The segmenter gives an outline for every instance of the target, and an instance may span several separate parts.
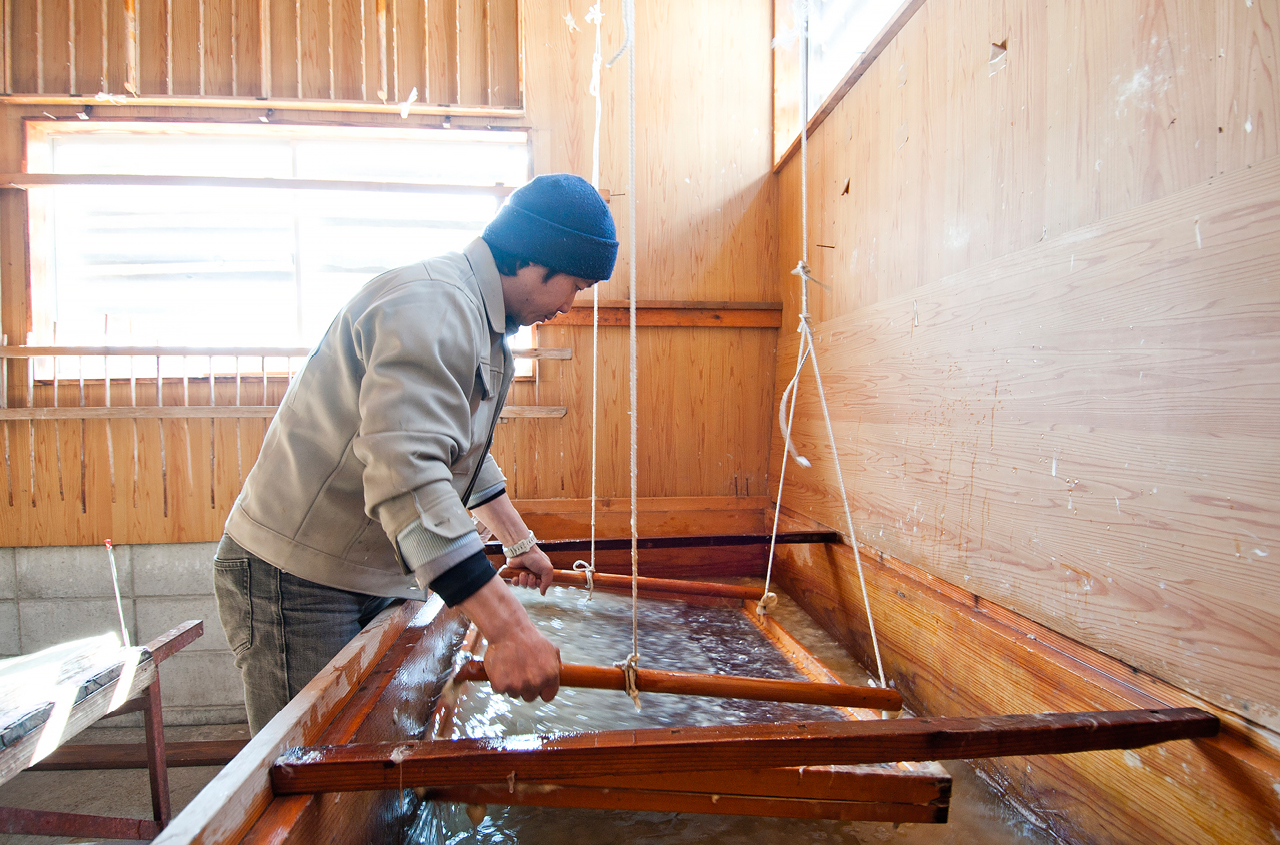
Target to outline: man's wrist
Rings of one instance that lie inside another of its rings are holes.
[[[504,544],[503,549],[504,556],[508,559],[514,558],[526,553],[531,550],[537,545],[538,541],[532,530],[530,530],[525,538],[508,546]]]

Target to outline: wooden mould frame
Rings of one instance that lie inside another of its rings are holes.
[[[1138,747],[1170,740],[1214,735],[1218,719],[1196,709],[886,721],[879,712],[847,710],[848,721],[779,726],[605,732],[557,738],[509,738],[501,741],[428,739],[450,715],[438,704],[469,622],[434,598],[391,607],[354,640],[231,762],[155,841],[161,845],[220,842],[275,843],[326,841],[383,841],[412,822],[418,808],[408,789],[421,798],[471,803],[719,813],[902,822],[945,822],[949,805],[950,775],[932,760]],[[734,603],[810,680],[831,682],[836,677],[771,617],[757,618],[752,601],[711,595],[716,603]],[[691,581],[684,596],[696,597],[697,585]],[[875,766],[907,757],[919,760]],[[760,768],[762,758],[776,767]]]

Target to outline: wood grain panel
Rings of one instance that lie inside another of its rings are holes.
[[[427,14],[425,24],[427,28],[427,67],[429,74],[428,90],[423,98],[425,102],[440,104],[458,103],[458,73],[457,0],[427,0]]]
[[[204,55],[204,94],[213,95],[231,96],[236,86],[233,47],[238,21],[233,20],[239,13],[240,0],[226,0],[216,3],[205,0],[203,13],[204,21],[203,51]]]
[[[426,93],[425,82],[426,58],[425,49],[427,4],[428,0],[396,0],[395,10],[397,26],[396,74],[398,87],[396,99],[400,103],[407,99],[413,89],[417,89],[419,101],[423,101]]]
[[[1280,3],[1264,0],[1243,4],[1220,0],[1216,4],[1218,40],[1215,60],[1217,89],[1217,168],[1220,173],[1230,172],[1264,160],[1280,152]]]
[[[297,25],[298,55],[300,59],[299,97],[306,99],[333,99],[332,55],[330,38],[331,8],[330,0],[297,0]]]
[[[517,0],[486,0],[487,47],[488,67],[487,72],[488,104],[497,106],[516,107],[521,106],[520,74],[519,14]]]
[[[457,0],[458,103],[465,105],[487,105],[489,88],[487,51],[488,43],[487,0]]]
[[[203,74],[205,61],[204,47],[207,36],[207,23],[204,19],[204,0],[166,0],[172,11],[170,23],[171,42],[172,88],[171,93],[183,95],[204,95],[204,81]]]
[[[363,25],[362,13],[366,4],[360,0],[334,0],[332,6],[334,34],[345,36],[332,38],[332,51],[334,95],[337,99],[352,100],[364,99],[366,90],[364,44],[359,36]]]
[[[40,0],[39,6],[40,18],[40,40],[42,73],[39,80],[43,86],[42,91],[63,92],[71,93],[72,78],[71,23],[69,16],[74,0]]]
[[[1280,726],[1280,581],[1268,555],[1280,545],[1280,526],[1272,506],[1280,458],[1271,433],[1280,405],[1280,316],[1271,279],[1280,271],[1280,161],[1271,161],[1139,209],[822,324],[818,343],[827,368],[828,401],[834,409],[860,536],[897,557],[926,565],[932,572],[1271,727]],[[817,469],[790,473],[801,509],[829,525],[842,525],[822,419],[809,381],[798,412],[796,440]],[[795,355],[795,342],[784,339],[781,360]]]
[[[164,95],[170,93],[170,41],[169,16],[170,0],[162,2],[137,2],[136,9],[138,32],[137,36],[139,91],[141,95]]]
[[[270,73],[272,97],[301,97],[300,6],[293,0],[269,0]]]
[[[862,558],[887,674],[915,712],[940,715],[1196,706],[1211,709],[1207,703],[960,588],[864,546]],[[1032,806],[1055,835],[1072,842],[1150,843],[1265,842],[1280,822],[1280,736],[1219,710],[1224,732],[1215,739],[1172,743],[1137,751],[1006,758],[976,764],[1001,789],[1024,806]],[[874,663],[851,552],[847,547],[796,547],[782,549],[775,572],[785,589],[826,628],[867,662]]]

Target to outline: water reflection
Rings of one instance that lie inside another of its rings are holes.
[[[408,841],[428,845],[505,845],[509,843],[571,843],[575,845],[610,845],[614,843],[709,843],[753,845],[776,842],[853,844],[890,842],[905,845],[1005,845],[1054,842],[998,801],[965,765],[948,766],[955,778],[950,824],[943,826],[804,820],[692,814],[489,806],[485,820],[474,827],[462,805],[425,804],[408,834]],[[469,685],[458,705],[452,737],[493,737],[530,733],[796,721],[839,718],[839,710],[817,706],[642,693],[643,709],[638,713],[622,691],[562,689],[554,701],[528,703],[489,693],[488,685]],[[795,679],[802,677],[738,609],[695,607],[682,603],[642,599],[639,616],[641,666],[653,669]],[[631,649],[631,599],[598,593],[588,602],[583,591],[554,587],[545,598],[529,591],[518,591],[535,624],[560,646],[564,662],[606,665],[625,658]],[[867,675],[786,597],[774,615],[848,682],[862,683]]]

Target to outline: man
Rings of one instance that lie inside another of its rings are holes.
[[[489,564],[468,509],[501,540],[517,585],[545,590],[552,584],[552,565],[506,495],[504,477],[487,450],[514,371],[504,335],[569,310],[576,293],[611,275],[618,247],[613,220],[599,194],[578,176],[544,175],[515,191],[481,236],[461,251],[387,272],[368,283],[339,313],[287,392],[229,517],[215,560],[215,587],[222,621],[243,678],[251,731],[256,733],[366,624],[397,597],[422,599],[429,588],[473,619],[489,643],[485,661],[493,689],[529,700],[553,698],[559,685],[559,651],[534,628],[518,600]]]

